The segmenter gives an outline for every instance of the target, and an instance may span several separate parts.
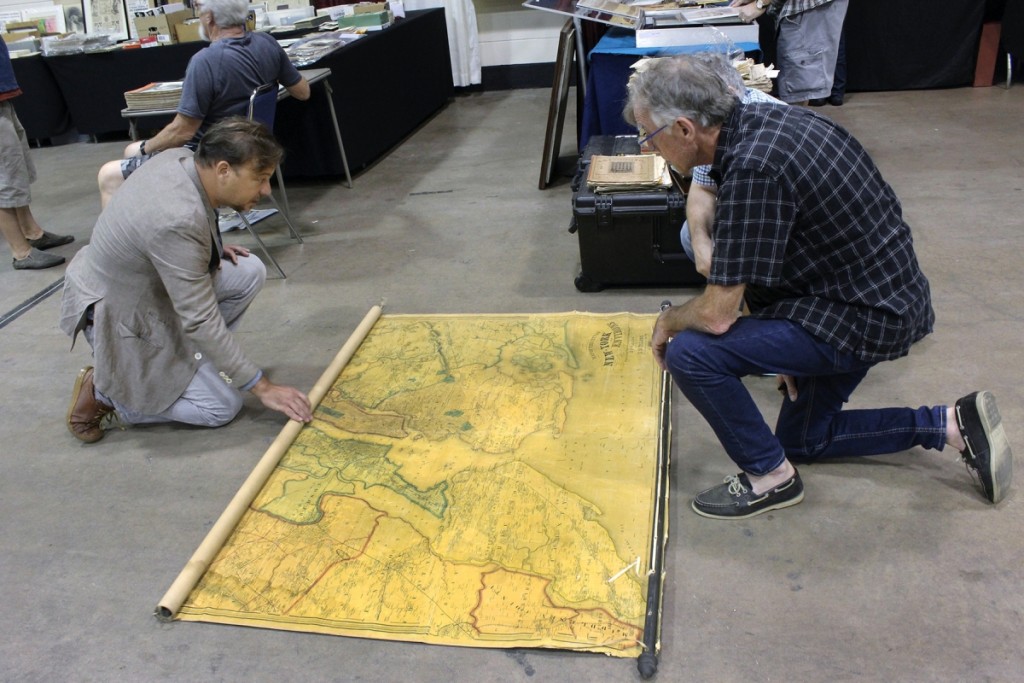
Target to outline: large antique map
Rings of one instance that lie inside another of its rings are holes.
[[[662,376],[648,348],[653,315],[568,313],[545,315],[446,316],[383,316],[316,408],[313,422],[304,426],[178,613],[178,618],[347,635],[470,646],[573,648],[631,657],[639,654],[645,618],[658,447],[662,428]]]

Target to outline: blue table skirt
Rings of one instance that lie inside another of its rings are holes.
[[[643,56],[658,56],[698,52],[715,48],[709,45],[675,47],[637,48],[634,31],[612,28],[600,40],[590,53],[586,94],[584,102],[580,135],[580,150],[584,150],[591,135],[635,135],[638,130],[624,121],[622,113],[626,98],[626,85],[631,72],[630,66]],[[756,43],[739,43],[735,46],[747,52],[757,51],[760,46]]]

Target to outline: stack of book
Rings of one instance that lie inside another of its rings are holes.
[[[182,81],[172,81],[168,82],[154,82],[137,89],[129,91],[124,93],[127,109],[131,111],[164,110],[173,110],[177,108],[182,94]]]
[[[772,79],[776,78],[779,72],[773,65],[766,66],[763,64],[755,63],[753,59],[748,58],[734,63],[734,64],[742,76],[745,86],[765,92],[771,92],[772,88]]]
[[[660,155],[652,154],[606,156],[596,155],[591,158],[587,179],[588,186],[596,193],[603,193],[629,191],[643,191],[669,187],[672,183],[667,164]]]

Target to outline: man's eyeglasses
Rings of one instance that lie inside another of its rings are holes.
[[[648,135],[642,128],[639,129],[638,136],[638,144],[641,149],[656,136],[668,127],[669,124],[665,124]]]

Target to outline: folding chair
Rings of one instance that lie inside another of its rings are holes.
[[[257,87],[250,95],[247,112],[247,118],[252,121],[260,122],[272,131],[276,114],[278,87],[275,82]],[[298,243],[303,243],[302,239],[296,230],[290,218],[286,191],[279,163],[273,172],[277,180],[277,184],[282,196],[282,204],[277,203],[272,191],[268,198],[286,222],[291,235]],[[284,271],[274,257],[270,254],[258,233],[243,212],[239,212],[239,216],[252,236],[254,237],[263,253],[279,272],[282,278],[286,278]]]

